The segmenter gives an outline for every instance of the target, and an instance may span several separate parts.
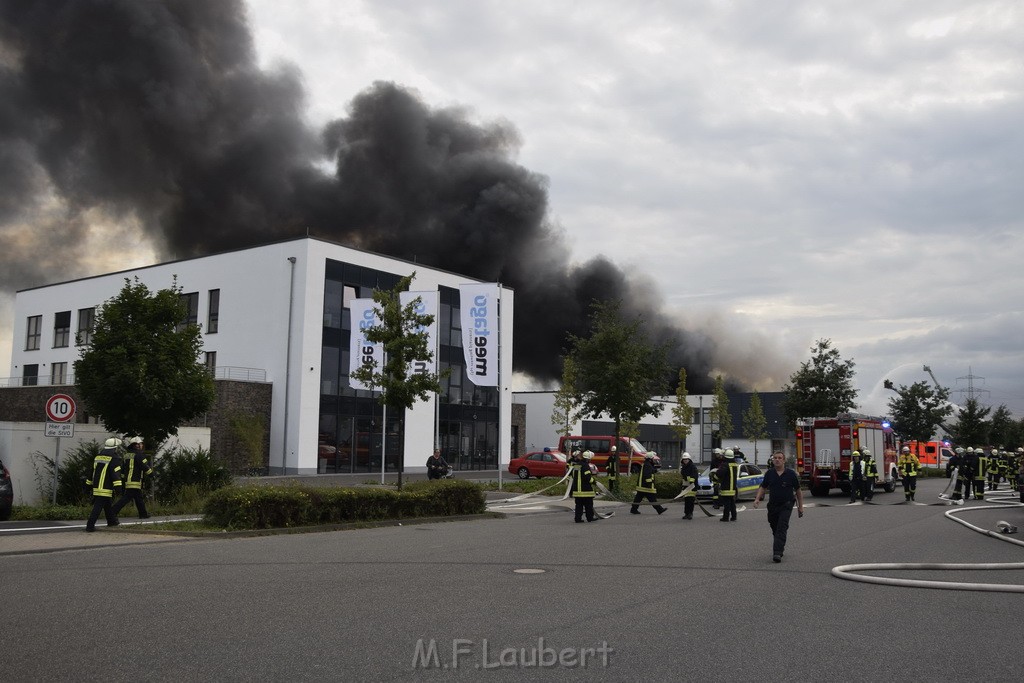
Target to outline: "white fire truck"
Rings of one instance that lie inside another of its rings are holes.
[[[882,485],[886,492],[894,491],[898,480],[896,438],[890,427],[882,418],[852,413],[846,413],[830,418],[823,417],[801,418],[796,421],[797,465],[796,469],[804,488],[808,489],[813,496],[825,496],[836,487],[846,494],[850,492],[849,472],[852,452],[869,449],[874,460],[877,474],[876,485]]]

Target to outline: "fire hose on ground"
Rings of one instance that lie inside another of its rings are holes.
[[[842,565],[832,568],[831,574],[840,579],[891,586],[970,591],[1024,593],[1024,585],[1013,584],[982,583],[891,578],[861,574],[857,572],[905,570],[1024,570],[1024,562],[1013,563],[875,563]],[[944,512],[946,517],[974,531],[998,540],[1024,547],[1024,542],[1004,535],[1016,531],[1016,526],[1000,520],[997,525],[1001,533],[980,527],[962,519],[958,515],[983,510],[1015,508],[1024,508],[1024,504],[1007,499],[1019,494],[1013,491],[988,491],[984,496],[997,504],[958,508]]]

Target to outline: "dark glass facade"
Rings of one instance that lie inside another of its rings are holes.
[[[413,445],[409,454],[405,453],[404,414],[386,414],[375,393],[350,387],[348,376],[351,329],[349,303],[353,298],[370,298],[374,289],[391,289],[400,281],[400,276],[354,264],[327,259],[325,274],[318,457],[318,472],[326,473],[380,472],[383,457],[385,471],[395,471],[400,467],[422,467],[434,444]],[[436,433],[444,458],[457,470],[496,469],[498,464],[498,390],[494,387],[478,387],[465,377],[460,324],[459,293],[457,289],[440,287],[438,319],[438,364],[441,371],[452,369],[449,377],[440,379],[442,389],[438,403]]]

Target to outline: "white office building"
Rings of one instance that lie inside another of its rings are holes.
[[[171,287],[175,278],[188,305],[189,320],[201,324],[206,364],[217,379],[271,383],[272,389],[267,461],[271,473],[380,472],[382,467],[393,471],[402,457],[408,470],[421,470],[435,443],[440,444],[448,461],[458,469],[494,469],[510,459],[513,291],[495,286],[493,302],[500,308],[495,336],[500,342],[495,361],[493,348],[488,361],[497,386],[477,386],[471,378],[476,369],[465,362],[459,285],[479,282],[470,278],[308,237],[19,291],[16,295],[14,335],[9,385],[72,385],[73,365],[80,353],[76,338],[87,344],[97,308],[120,292],[127,278],[137,278],[152,291]],[[385,414],[374,391],[353,389],[349,382],[350,302],[371,297],[373,289],[391,289],[400,278],[414,273],[413,292],[437,292],[437,368],[452,370],[450,378],[442,380],[442,393],[398,415]]]

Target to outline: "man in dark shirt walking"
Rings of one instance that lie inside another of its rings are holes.
[[[767,508],[768,521],[773,533],[773,562],[781,562],[785,547],[790,519],[794,504],[797,504],[799,517],[803,516],[804,508],[799,480],[794,470],[785,467],[785,457],[783,453],[777,452],[772,455],[772,468],[767,471],[762,482],[757,491],[753,506],[757,508],[765,492],[770,492]]]

